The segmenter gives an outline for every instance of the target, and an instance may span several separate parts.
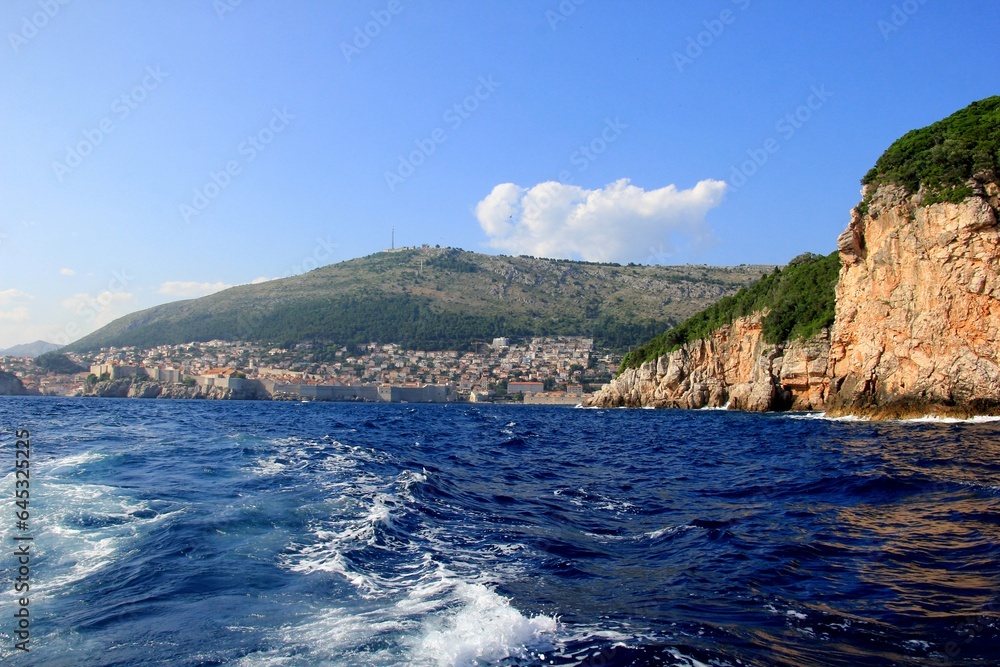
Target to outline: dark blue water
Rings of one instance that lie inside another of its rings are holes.
[[[847,665],[1000,664],[1000,423],[870,423],[732,413],[448,405],[436,406],[7,398],[0,400],[3,485],[0,657],[16,665]],[[27,426],[32,434],[31,531],[35,538],[32,569],[30,654],[13,650],[13,426]]]

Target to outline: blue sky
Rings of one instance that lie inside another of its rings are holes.
[[[988,1],[852,0],[841,2],[535,0],[299,2],[216,0],[106,1],[4,0],[0,13],[0,348],[37,339],[66,343],[127,312],[237,284],[280,277],[387,248],[393,226],[397,245],[437,244],[479,251],[663,264],[782,263],[803,251],[830,252],[859,196],[859,180],[893,139],[1000,90],[998,13]]]

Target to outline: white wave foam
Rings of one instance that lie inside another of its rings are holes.
[[[482,584],[458,583],[453,594],[459,606],[442,616],[433,617],[426,622],[424,632],[412,653],[412,664],[442,667],[453,667],[478,664],[480,660],[491,662],[522,656],[535,650],[544,650],[552,646],[547,637],[556,632],[559,623],[555,618],[547,616],[526,617],[510,604],[510,600],[499,595]]]
[[[166,520],[177,512],[156,513],[146,501],[133,499],[114,487],[104,485],[40,482],[36,484],[39,511],[33,524],[35,543],[39,558],[39,583],[31,587],[37,597],[44,597],[66,589],[131,554],[131,547],[152,524]]]
[[[692,657],[681,654],[677,649],[669,648],[668,651],[673,658],[680,662],[676,663],[679,667],[711,667],[711,666]]]
[[[939,423],[943,424],[964,423],[974,424],[981,423],[990,423],[1000,421],[1000,416],[979,415],[968,418],[962,418],[946,417],[931,415],[926,415],[922,417],[905,420],[897,420],[899,421],[913,423]]]
[[[782,417],[795,420],[816,420],[842,422],[865,422],[870,421],[869,418],[852,415],[839,416],[835,417],[829,416],[824,412],[803,412],[795,413],[790,412],[786,413],[781,413]]]
[[[923,415],[925,416],[903,419],[881,420],[879,422],[908,424],[917,423],[931,423],[946,424],[963,423],[970,424],[1000,422],[1000,416],[986,415],[980,415],[967,418],[946,417],[934,415]],[[874,421],[867,417],[852,415],[848,415],[833,417],[829,416],[824,412],[811,412],[807,413],[783,413],[784,418],[802,420],[818,420],[842,422],[867,422]]]
[[[588,506],[595,510],[610,511],[619,514],[632,512],[638,509],[636,505],[628,501],[607,496],[598,492],[591,492],[584,488],[580,488],[574,491],[570,489],[557,489],[553,491],[553,495],[559,497],[566,496],[570,504],[579,507],[584,507]]]
[[[465,667],[512,658],[538,658],[542,652],[550,649],[559,624],[556,618],[547,616],[527,617],[515,608],[509,600],[482,583],[464,581],[449,570],[434,563],[425,555],[428,572],[406,589],[406,595],[393,600],[383,600],[376,606],[349,607],[339,606],[320,611],[300,623],[280,628],[281,646],[246,656],[236,663],[240,667],[266,667],[304,664],[391,666],[404,664],[413,667]]]
[[[645,533],[645,536],[650,539],[655,540],[667,535],[682,531],[690,530],[696,527],[688,524],[681,524],[683,525],[672,526]]]
[[[67,456],[62,458],[47,462],[42,466],[45,476],[52,476],[59,474],[61,468],[68,467],[77,467],[103,459],[106,455],[93,451],[88,451]]]
[[[403,471],[393,482],[391,488],[381,489],[374,485],[358,485],[348,481],[335,484],[343,493],[329,513],[331,517],[350,517],[329,519],[311,528],[313,543],[304,546],[292,545],[290,554],[283,559],[285,565],[290,571],[302,573],[325,572],[341,575],[366,598],[385,596],[393,590],[393,580],[371,572],[360,571],[351,567],[349,555],[369,548],[404,550],[411,546],[406,544],[380,545],[378,536],[396,526],[397,516],[406,513],[414,499],[412,494],[415,487],[427,481],[427,472]],[[370,477],[361,478],[374,482]]]
[[[375,452],[356,453],[349,447],[333,446],[322,460],[323,473],[319,483],[329,496],[315,510],[325,517],[308,528],[304,543],[290,544],[279,561],[285,569],[307,576],[322,572],[335,575],[352,586],[354,595],[342,596],[329,608],[311,614],[303,621],[281,628],[281,645],[246,657],[237,663],[242,666],[290,664],[456,666],[530,655],[530,651],[544,646],[559,624],[554,617],[524,615],[493,588],[503,568],[487,576],[482,570],[497,565],[496,552],[456,544],[438,528],[425,526],[414,531],[418,489],[429,480],[427,471],[406,470],[388,479],[367,471],[356,456],[385,458]],[[453,563],[454,572],[441,564],[438,555]],[[503,545],[511,554],[522,545]]]

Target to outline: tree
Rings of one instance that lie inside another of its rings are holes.
[[[35,365],[44,370],[55,374],[64,375],[79,373],[88,369],[73,361],[65,354],[54,352],[50,352],[39,356],[35,358]]]

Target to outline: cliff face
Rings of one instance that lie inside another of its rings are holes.
[[[893,417],[937,413],[971,414],[997,411],[1000,406],[1000,234],[998,227],[1000,188],[995,181],[973,182],[973,195],[958,203],[939,203],[921,207],[922,193],[910,195],[900,186],[882,184],[870,197],[867,213],[855,208],[848,228],[837,241],[843,264],[837,288],[836,317],[831,339],[831,412]]]
[[[251,400],[270,397],[265,393],[260,396],[256,390],[246,391],[235,391],[229,388],[192,386],[164,383],[127,378],[102,382],[84,390],[79,394],[83,396],[114,398],[168,398],[191,399],[246,400]]]
[[[0,371],[0,395],[12,395],[16,396],[31,395],[37,395],[37,392],[33,392],[26,389],[21,380],[16,375],[4,371]]]
[[[823,409],[829,383],[827,369],[829,350],[829,332],[825,330],[811,338],[778,345],[765,343],[762,333],[762,320],[765,313],[758,313],[753,316],[735,319],[730,325],[714,330],[707,338],[691,342],[653,362],[644,363],[638,368],[630,368],[594,395],[586,405],[604,407],[670,407],[696,409],[706,407],[724,407],[752,411],[762,411],[786,409],[807,410]]]

